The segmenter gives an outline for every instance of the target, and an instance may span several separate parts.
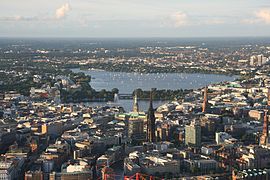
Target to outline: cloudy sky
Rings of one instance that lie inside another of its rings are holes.
[[[240,36],[270,36],[270,0],[0,0],[0,37],[207,37]]]

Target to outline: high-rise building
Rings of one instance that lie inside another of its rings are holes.
[[[262,66],[263,60],[263,55],[258,55],[257,58],[257,64],[258,66]]]
[[[267,57],[262,57],[262,65],[266,64],[267,60]]]
[[[137,91],[135,91],[134,101],[133,106],[133,112],[137,112],[138,114],[139,111],[139,107],[137,99]]]
[[[208,90],[207,85],[204,89],[204,98],[202,106],[202,112],[205,113],[207,112],[208,108]]]
[[[185,128],[185,144],[192,147],[200,147],[201,145],[201,126],[195,121],[193,121],[190,125],[186,125]]]
[[[261,66],[267,63],[268,60],[266,56],[265,58],[264,55],[260,54],[262,55],[254,55],[250,57],[250,66]]]
[[[255,64],[256,56],[251,56],[250,59],[250,66],[254,66]]]
[[[143,140],[145,138],[144,129],[144,120],[142,119],[137,118],[135,119],[130,118],[128,123],[128,137],[132,139],[133,140]]]
[[[155,114],[154,114],[155,112],[153,106],[153,94],[155,90],[156,89],[152,89],[150,93],[150,103],[147,116],[147,138],[148,142],[154,142],[156,141],[155,130],[156,129],[155,124]]]
[[[263,132],[260,138],[260,145],[267,145],[269,140],[268,133],[269,135],[268,131],[269,132],[268,126],[268,122],[267,111],[265,111],[264,114],[264,119],[263,128]]]

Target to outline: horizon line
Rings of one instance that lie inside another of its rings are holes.
[[[183,37],[171,36],[165,37],[167,36],[156,36],[151,37],[149,36],[133,37],[129,36],[121,37],[114,36],[116,37],[108,37],[110,36],[104,37],[100,37],[102,36],[97,37],[77,36],[79,37],[73,36],[19,36],[13,37],[15,36],[0,36],[1,39],[42,39],[46,38],[53,39],[84,39],[82,38],[89,39],[141,39],[145,38],[150,39],[159,39],[157,38],[163,39],[167,38],[168,39],[178,38],[179,39],[186,39],[209,38],[270,38],[270,36],[262,36],[258,35],[260,36],[195,36]]]

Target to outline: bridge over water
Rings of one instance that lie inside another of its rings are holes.
[[[118,98],[121,99],[133,99],[133,95],[131,94],[118,94]]]

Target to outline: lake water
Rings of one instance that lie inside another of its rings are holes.
[[[156,73],[146,74],[136,73],[116,72],[112,72],[97,70],[88,70],[72,69],[73,72],[82,72],[92,77],[90,84],[94,89],[99,90],[103,89],[110,90],[114,88],[118,88],[120,94],[130,94],[136,89],[140,88],[144,90],[150,90],[151,88],[164,89],[170,89],[174,90],[179,89],[196,89],[213,83],[217,83],[223,81],[231,81],[235,79],[235,76],[231,76],[212,74],[202,74],[196,73],[192,74],[186,73]],[[127,111],[131,110],[132,106],[132,100],[120,100],[119,102]],[[148,101],[139,101],[139,105],[141,108],[141,110],[146,110],[148,106]],[[156,107],[164,103],[164,101],[156,101],[154,104]],[[92,105],[104,105],[104,102],[102,103],[89,103]]]
[[[235,79],[235,76],[231,76],[211,74],[202,74],[194,73],[196,74],[180,73],[157,73],[145,74],[135,73],[115,72],[111,72],[95,70],[89,70],[71,69],[75,72],[83,72],[88,75],[91,75],[92,79],[90,84],[94,89],[99,90],[103,89],[110,90],[114,88],[118,88],[120,93],[123,94],[127,93],[128,94],[132,93],[136,89],[140,88],[144,90],[150,90],[151,88],[164,89],[174,89],[172,90],[181,89],[190,89],[199,88],[207,85],[213,83],[224,81],[230,81]]]

